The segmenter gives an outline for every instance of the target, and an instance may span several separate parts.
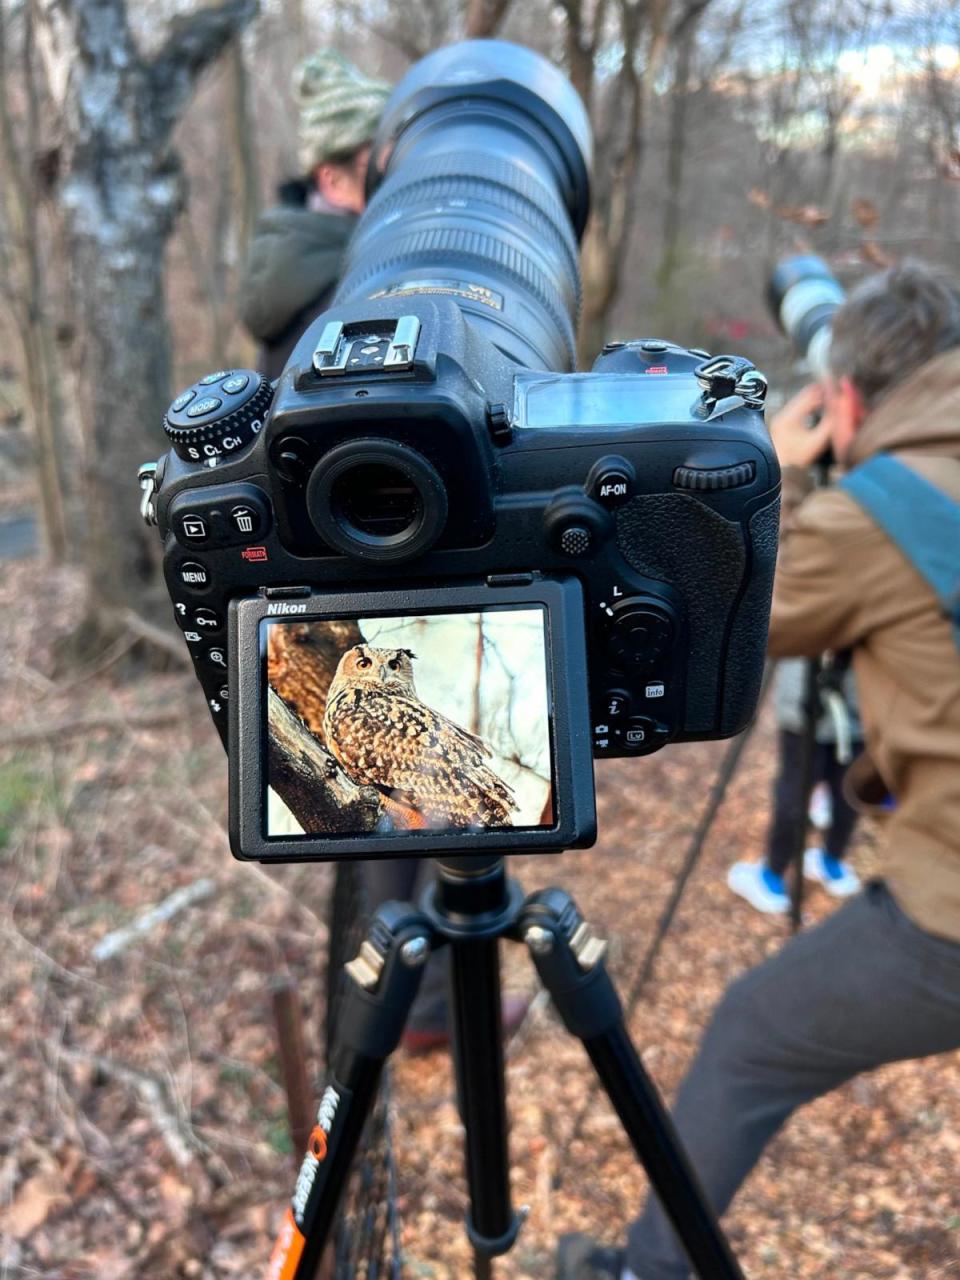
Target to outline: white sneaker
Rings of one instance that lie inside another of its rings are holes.
[[[790,907],[790,900],[782,877],[773,872],[765,861],[759,862],[740,861],[732,865],[727,876],[728,887],[752,905],[756,910],[770,914],[786,914]]]
[[[829,789],[825,783],[819,782],[813,789],[810,796],[808,815],[811,825],[822,831],[828,830],[832,824],[833,812],[832,798]]]
[[[822,848],[815,847],[806,849],[804,856],[804,874],[806,878],[818,882],[834,897],[845,898],[856,894],[861,889],[861,882],[855,871],[843,861],[827,854]]]

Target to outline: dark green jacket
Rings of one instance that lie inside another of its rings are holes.
[[[311,321],[326,308],[337,282],[344,250],[357,220],[353,214],[334,215],[285,205],[270,210],[259,219],[241,278],[239,290],[239,314],[245,326],[261,344],[258,366],[270,378],[278,377],[295,344]]]

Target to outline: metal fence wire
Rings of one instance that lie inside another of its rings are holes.
[[[333,1269],[330,1280],[401,1280],[402,1268],[395,1160],[390,1125],[390,1077],[388,1064],[383,1071],[378,1097],[360,1144],[338,1217],[333,1240]],[[330,907],[325,1042],[328,1054],[335,1042],[347,981],[343,965],[357,954],[367,931],[370,908],[361,866],[345,860],[336,864],[335,884]]]

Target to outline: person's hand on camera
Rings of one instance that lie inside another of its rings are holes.
[[[772,419],[769,426],[771,439],[782,467],[807,468],[826,450],[830,442],[831,429],[829,414],[825,412],[816,425],[810,426],[810,417],[825,408],[825,393],[820,383],[811,383],[795,394]]]

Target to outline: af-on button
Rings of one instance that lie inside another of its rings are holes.
[[[588,478],[587,490],[596,502],[607,508],[616,507],[626,502],[634,495],[635,473],[632,464],[622,457],[609,456],[599,460],[592,468]]]

